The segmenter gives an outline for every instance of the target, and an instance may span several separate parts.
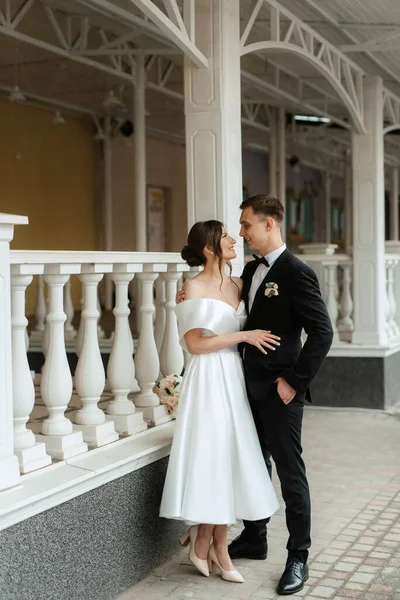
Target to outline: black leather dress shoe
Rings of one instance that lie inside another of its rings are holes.
[[[294,594],[303,589],[304,585],[308,578],[309,572],[307,564],[294,560],[288,561],[284,572],[277,587],[277,593],[281,595],[289,595]]]
[[[251,544],[241,535],[234,539],[228,547],[229,554],[232,559],[245,558],[257,560],[265,560],[267,556],[268,547],[266,542]]]

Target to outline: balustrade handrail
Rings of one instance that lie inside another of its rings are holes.
[[[130,252],[108,251],[85,251],[33,250],[10,250],[10,260],[11,264],[58,264],[62,263],[75,264],[88,264],[99,263],[122,264],[126,263],[137,264],[183,264],[184,262],[180,254],[176,252]]]

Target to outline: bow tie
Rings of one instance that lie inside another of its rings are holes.
[[[265,257],[260,257],[254,254],[252,255],[257,263],[257,267],[260,264],[264,264],[268,269],[270,265],[269,264]]]

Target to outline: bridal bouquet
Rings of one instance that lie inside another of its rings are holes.
[[[178,407],[180,391],[180,387],[182,379],[180,375],[173,374],[163,378],[156,385],[154,390],[160,399],[161,404],[163,404],[167,406],[169,414],[175,419]]]

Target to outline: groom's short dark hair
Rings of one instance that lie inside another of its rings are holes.
[[[240,206],[241,211],[251,206],[255,214],[260,214],[274,218],[279,223],[283,222],[284,214],[284,208],[282,204],[276,196],[269,194],[259,194],[250,196],[243,201]]]

